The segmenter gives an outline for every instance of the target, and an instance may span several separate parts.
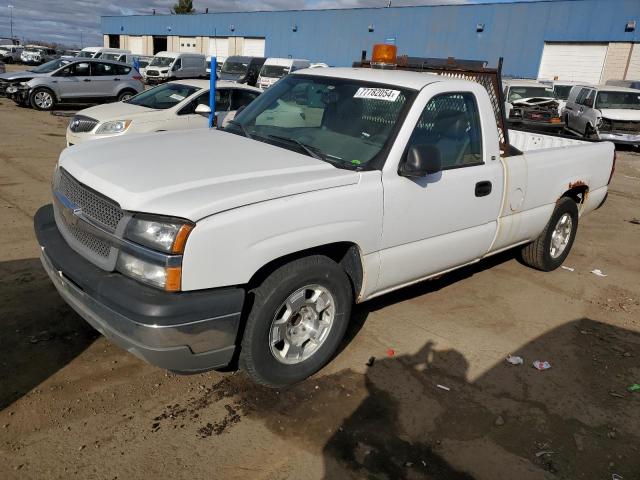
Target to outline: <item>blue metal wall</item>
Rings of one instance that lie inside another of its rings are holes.
[[[627,21],[636,20],[640,29],[640,0],[581,0],[543,1],[538,2],[353,9],[223,13],[187,15],[110,16],[101,18],[103,34],[266,37],[266,56],[307,58],[313,61],[321,61],[337,66],[344,66],[359,58],[362,50],[371,51],[372,44],[396,36],[399,53],[415,56],[446,57],[487,60],[492,66],[500,55],[505,58],[504,69],[505,74],[529,77],[536,77],[545,41],[640,41],[640,31],[624,32]],[[483,33],[475,32],[478,22],[486,25]],[[368,32],[369,25],[373,25],[374,31]]]

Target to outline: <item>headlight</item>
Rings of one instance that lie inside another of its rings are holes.
[[[122,133],[127,130],[132,122],[131,120],[117,120],[103,123],[97,130],[95,134],[113,134]]]
[[[154,264],[138,258],[125,252],[121,251],[119,254],[116,269],[126,275],[142,282],[167,291],[179,291],[181,288],[181,267],[167,267]]]
[[[193,228],[193,224],[183,220],[171,218],[165,218],[148,215],[136,215],[129,222],[125,234],[125,238],[132,241],[150,248],[156,250],[168,253],[179,254],[183,253],[186,243],[189,234]]]

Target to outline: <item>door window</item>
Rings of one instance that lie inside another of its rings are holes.
[[[437,148],[440,153],[443,170],[448,169],[483,164],[482,147],[482,134],[477,104],[473,93],[462,93],[450,93],[438,95],[432,98],[426,106],[409,140],[408,147],[414,145],[431,145]]]
[[[244,89],[234,89],[233,92],[231,104],[231,110],[237,110],[241,107],[245,107],[251,103],[258,95],[258,92],[255,92]]]
[[[182,65],[182,62],[180,58],[178,58],[175,62],[172,68],[172,70],[176,71],[180,69]]]
[[[64,76],[89,76],[90,72],[90,64],[85,62],[80,63],[76,63],[72,64],[60,71],[57,75]]]
[[[582,88],[576,99],[576,103],[579,104],[584,104],[584,101],[587,95],[589,94],[590,90],[586,88]]]
[[[584,105],[590,108],[593,108],[594,104],[595,94],[595,90],[590,90],[583,102]]]
[[[102,63],[93,63],[91,71],[93,76],[112,76],[116,75],[116,66],[112,64]]]

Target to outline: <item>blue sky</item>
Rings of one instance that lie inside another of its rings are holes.
[[[81,32],[85,46],[102,44],[100,29],[100,16],[107,15],[150,14],[154,7],[157,14],[168,14],[176,0],[0,0],[0,37],[8,37],[10,33],[10,12],[13,12],[13,33],[21,39],[49,41],[70,45],[80,45]],[[208,7],[210,12],[221,11],[277,10],[307,8],[344,8],[378,6],[385,6],[389,0],[198,0],[194,0],[194,6],[199,12]],[[392,0],[392,6],[467,3],[486,3],[524,1],[529,0],[444,0]],[[8,4],[13,5],[13,9],[7,8]]]

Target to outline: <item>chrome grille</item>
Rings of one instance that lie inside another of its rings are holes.
[[[106,241],[97,237],[91,233],[85,231],[78,228],[74,225],[69,224],[65,219],[64,215],[60,215],[59,217],[67,231],[82,245],[96,254],[105,259],[109,257],[111,247],[109,243]]]
[[[99,121],[93,118],[81,115],[77,115],[72,118],[69,128],[72,132],[77,133],[83,133],[92,131],[99,122]]]
[[[629,121],[613,120],[611,122],[612,126],[612,130],[622,132],[636,133],[636,134],[640,133],[640,122],[634,121]]]
[[[154,70],[148,70],[148,68],[145,72],[147,76],[159,76],[159,72]]]
[[[63,169],[60,167],[60,176],[57,190],[81,208],[84,214],[107,228],[113,232],[124,215],[124,213],[116,203],[96,193],[76,180]]]

